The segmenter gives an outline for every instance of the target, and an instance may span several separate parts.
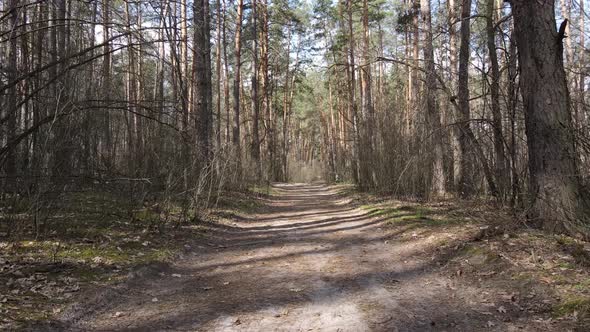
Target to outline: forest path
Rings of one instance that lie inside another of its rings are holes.
[[[124,286],[81,304],[71,320],[79,330],[138,331],[324,331],[466,331],[487,330],[508,331],[516,328],[508,323],[489,323],[490,311],[496,310],[469,300],[483,290],[456,284],[456,280],[437,274],[432,255],[424,250],[425,240],[417,238],[409,241],[398,236],[408,230],[384,225],[382,219],[369,216],[367,211],[352,206],[350,200],[340,195],[331,187],[319,184],[280,184],[275,186],[277,194],[268,199],[264,213],[236,219],[232,225],[221,226],[200,248],[169,267],[163,267],[135,278]]]

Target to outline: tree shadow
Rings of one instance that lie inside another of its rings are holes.
[[[350,206],[341,209],[327,200],[322,210],[294,214],[294,219],[304,218],[313,220],[283,224],[293,211],[293,206],[279,207],[279,211],[256,220],[237,220],[235,225],[211,225],[206,241],[211,241],[212,245],[194,256],[187,265],[180,263],[147,277],[138,278],[117,287],[106,297],[101,293],[82,299],[83,314],[66,315],[64,320],[48,325],[55,330],[93,330],[93,322],[105,323],[110,331],[198,330],[210,323],[232,317],[243,317],[255,313],[279,319],[283,308],[295,308],[318,303],[326,304],[348,302],[363,295],[364,301],[375,301],[375,307],[369,308],[380,315],[377,320],[367,316],[370,331],[435,331],[463,326],[463,330],[487,330],[490,317],[483,313],[490,308],[454,297],[454,291],[443,285],[425,285],[437,279],[437,268],[460,254],[449,245],[433,259],[422,259],[416,264],[389,264],[385,261],[364,261],[354,255],[375,244],[391,241],[392,251],[396,256],[393,262],[403,262],[424,254],[422,246],[404,247],[402,236],[419,228],[433,227],[431,221],[412,217],[415,211],[404,207],[396,211],[396,217],[411,217],[385,226],[391,217],[387,215],[374,215]],[[360,266],[332,270],[315,267],[312,263],[327,255],[331,258],[342,258]],[[124,324],[113,321],[113,313],[134,311],[140,319],[122,320]],[[245,330],[259,330],[264,326],[252,321],[244,321],[230,328]],[[305,201],[316,200],[311,195]],[[522,317],[531,314],[523,311]],[[229,320],[230,325],[238,322]]]

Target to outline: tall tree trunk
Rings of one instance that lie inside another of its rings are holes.
[[[238,0],[237,11],[235,41],[235,61],[233,94],[234,102],[234,114],[233,137],[233,144],[235,149],[235,153],[238,171],[238,176],[241,172],[241,154],[240,139],[241,141],[240,132],[240,95],[241,73],[241,48],[242,42],[241,38],[242,28],[243,4],[243,0]]]
[[[530,179],[529,186],[531,202],[529,217],[543,225],[544,228],[555,231],[569,230],[573,231],[580,222],[588,224],[587,202],[582,194],[576,160],[569,95],[563,61],[563,40],[565,36],[565,21],[557,32],[556,26],[554,0],[540,0],[532,2],[527,0],[512,0],[516,39],[518,47],[528,149]]]
[[[217,152],[221,151],[222,144],[221,135],[221,131],[222,107],[221,103],[222,95],[221,85],[222,79],[221,75],[222,73],[221,63],[222,41],[222,21],[221,0],[217,0],[216,3],[217,8],[216,15],[217,13],[216,44],[216,110],[217,114],[216,131],[216,136]]]
[[[362,163],[360,162],[359,149],[360,140],[359,125],[356,97],[356,88],[355,47],[353,24],[352,0],[347,0],[348,28],[348,37],[349,41],[348,48],[349,53],[348,56],[348,63],[347,70],[349,78],[349,84],[348,88],[349,98],[349,104],[352,114],[353,136],[353,171],[355,182],[360,185],[364,184],[361,174],[364,173],[361,171]]]
[[[459,181],[459,195],[464,198],[470,197],[474,193],[473,170],[473,156],[470,150],[468,132],[471,131],[470,122],[469,87],[470,42],[470,30],[471,0],[462,0],[460,39],[461,41],[459,55],[458,92],[459,116],[458,115],[459,140],[459,145],[461,153]]]
[[[68,56],[66,46],[68,39],[68,30],[69,20],[67,20],[67,5],[66,0],[59,0],[55,2],[54,16],[56,25],[55,30],[55,45],[56,59],[63,60],[57,67],[53,77],[55,78],[59,77],[54,85],[54,90],[56,101],[54,113],[56,118],[69,110],[68,86],[67,73],[63,73],[67,67],[66,61]],[[68,176],[71,172],[72,145],[69,139],[68,117],[58,120],[54,129],[55,135],[55,142],[54,146],[55,150],[54,160],[52,174],[59,178]]]
[[[10,27],[8,61],[8,82],[14,82],[16,79],[19,73],[17,65],[18,36],[19,16],[19,0],[10,0],[8,9],[9,15],[9,25]],[[16,136],[17,120],[20,112],[17,108],[17,92],[18,86],[14,84],[8,89],[6,117],[8,117],[7,130],[7,145],[12,138]],[[12,146],[9,150],[6,161],[5,169],[7,177],[12,181],[16,175],[17,157],[16,148]]]
[[[136,82],[136,90],[135,95],[137,104],[136,107],[136,136],[137,142],[136,159],[138,171],[142,174],[144,167],[144,159],[145,147],[143,110],[141,106],[142,103],[145,98],[144,69],[144,63],[143,44],[141,40],[137,43],[136,50],[136,68],[135,72]],[[143,12],[141,3],[138,3],[136,7],[137,15],[137,30],[139,35],[141,36],[143,28]]]
[[[188,12],[187,0],[180,0],[180,7],[180,59],[176,62],[179,67],[177,70],[178,71],[179,83],[183,110],[187,115],[191,113],[194,104],[188,100],[194,96],[191,90],[193,86],[192,84],[188,84],[189,80],[189,71],[188,48],[188,21],[187,10]],[[173,26],[173,27],[176,32],[176,26]],[[172,44],[176,44],[175,39]]]
[[[377,182],[374,159],[374,137],[373,133],[375,129],[374,124],[374,113],[372,93],[371,82],[372,78],[371,73],[370,40],[369,21],[369,11],[368,0],[363,0],[362,22],[363,28],[363,59],[364,63],[361,68],[362,74],[361,84],[362,98],[363,134],[363,141],[364,150],[363,163],[365,164],[363,168],[365,173],[363,176],[365,182],[368,187],[375,187]]]
[[[457,0],[448,0],[448,13],[449,47],[449,63],[450,67],[449,74],[449,84],[453,92],[456,91],[458,61],[457,56],[457,49],[458,41],[456,23],[457,25]],[[461,154],[459,139],[461,132],[459,126],[453,126],[451,136],[451,159],[448,172],[449,180],[449,185],[453,185],[453,190],[458,191],[459,189]],[[450,104],[447,108],[447,118],[452,120],[448,122],[458,122],[460,115],[448,110],[455,110]]]
[[[584,109],[585,105],[584,93],[585,89],[585,79],[587,70],[585,61],[587,50],[585,46],[585,35],[586,33],[585,18],[587,14],[584,8],[584,0],[579,0],[579,8],[580,14],[579,23],[580,39],[579,52],[578,69],[579,73],[578,84],[578,98],[575,109],[575,117],[574,121],[578,129],[582,127],[581,121],[585,118],[581,114]]]
[[[227,15],[226,0],[223,0],[223,17],[222,36],[223,40],[224,74],[224,106],[226,113],[226,124],[225,133],[226,143],[230,144],[229,143],[231,139],[230,125],[231,121],[230,108],[229,73],[229,66],[227,46],[228,45],[227,36]]]
[[[206,141],[205,148],[203,152],[205,156],[207,164],[210,163],[212,156],[212,146],[213,122],[213,91],[212,80],[211,37],[211,23],[210,0],[203,0],[204,31],[204,35],[203,45],[205,61],[205,76],[206,98],[206,112],[204,115],[206,130],[206,139],[204,136],[202,140]]]
[[[419,20],[420,0],[412,0],[412,9],[415,13],[412,20],[412,55],[411,53],[412,61],[411,75],[410,114],[410,135],[415,135],[418,121],[417,117],[419,102],[419,98],[420,94],[419,89],[419,71],[420,65],[419,60],[419,40],[420,36],[419,25]],[[412,149],[413,141],[409,148]]]
[[[128,152],[127,158],[129,174],[135,174],[137,169],[135,160],[138,158],[137,147],[137,111],[136,107],[137,103],[136,92],[137,90],[136,85],[137,81],[135,69],[136,69],[136,57],[133,33],[131,29],[132,23],[131,10],[129,1],[125,1],[125,19],[126,23],[125,30],[127,34],[127,58],[128,60],[126,74],[126,90],[128,110],[126,114],[127,122],[128,140],[127,144]]]
[[[434,58],[432,30],[431,13],[431,5],[430,0],[421,0],[421,7],[422,17],[424,21],[424,60],[426,68],[426,108],[429,134],[432,151],[432,157],[430,174],[431,178],[428,194],[435,197],[444,195],[445,189],[445,180],[443,164],[443,152],[440,114],[437,109],[436,92],[436,78]]]
[[[252,0],[252,12],[253,34],[252,50],[253,56],[252,91],[252,104],[253,114],[252,139],[251,154],[255,164],[256,181],[260,181],[262,174],[260,155],[259,119],[260,110],[259,109],[258,80],[258,35],[257,37],[258,32],[257,27],[258,21],[257,0]]]
[[[157,119],[159,123],[161,123],[165,114],[165,86],[164,86],[166,59],[166,43],[165,39],[166,19],[169,9],[169,0],[166,0],[164,5],[160,13],[160,29],[158,33],[160,43],[158,53],[158,61],[156,73],[154,100],[156,101],[158,110]],[[159,173],[157,171],[158,164],[157,157],[164,152],[164,140],[160,139],[155,139],[156,143],[154,145],[154,155],[148,158],[150,175]],[[164,129],[163,125],[158,125],[157,133],[153,133],[159,138],[163,137]]]
[[[37,6],[37,14],[36,16],[39,23],[37,25],[36,40],[34,45],[36,57],[35,66],[39,67],[43,65],[44,61],[43,53],[44,49],[44,41],[46,37],[45,31],[47,26],[46,12],[46,4],[41,2]],[[41,140],[42,134],[41,130],[36,130],[32,135],[33,146],[32,157],[32,172],[34,175],[38,175],[40,170],[44,168],[42,164],[43,157],[42,159]],[[38,123],[44,114],[45,108],[43,107],[39,97],[37,96],[33,103],[33,123]],[[34,79],[34,90],[38,89],[43,84],[40,75]]]
[[[208,165],[210,154],[210,141],[211,111],[209,93],[211,86],[209,60],[210,62],[209,21],[208,0],[196,0],[193,5],[194,25],[194,33],[193,70],[194,84],[192,89],[194,106],[193,111],[195,113],[196,143],[197,158],[196,162],[197,166],[197,172],[201,172],[203,168]]]
[[[290,74],[290,62],[291,44],[292,28],[288,27],[287,40],[287,47],[286,54],[287,58],[285,70],[285,84],[283,98],[282,140],[281,159],[281,167],[282,173],[281,177],[282,181],[286,182],[288,181],[287,176],[288,141],[289,111],[289,96],[291,87],[290,85],[291,81]]]
[[[94,152],[93,130],[92,126],[96,121],[97,119],[93,112],[84,115],[83,122],[83,141],[84,143],[82,155],[82,163],[84,170],[89,176],[90,174],[92,158],[95,157]],[[92,7],[91,21],[94,24],[91,25],[89,45],[92,49],[90,52],[89,57],[94,57],[95,53],[94,49],[96,41],[95,38],[98,7],[98,2],[93,2]],[[85,95],[86,100],[93,100],[95,95],[94,90],[94,86],[91,81],[87,83]],[[90,64],[90,71],[93,75],[95,71],[95,66],[94,62]]]
[[[269,62],[268,54],[269,50],[269,38],[268,34],[269,30],[268,9],[268,4],[267,0],[262,0],[262,4],[260,14],[261,21],[260,46],[261,61],[260,66],[261,89],[262,101],[262,109],[265,119],[265,134],[267,154],[267,158],[270,164],[268,174],[272,174],[274,164],[272,150],[274,140],[273,129],[271,125],[272,120],[271,115],[270,101]]]
[[[493,134],[495,158],[495,176],[500,194],[501,199],[505,199],[506,191],[508,184],[507,164],[505,154],[502,121],[502,116],[500,106],[499,84],[500,80],[500,73],[495,41],[495,30],[494,28],[495,22],[494,18],[495,14],[494,6],[495,0],[487,0],[486,20],[487,24],[487,45],[491,67],[491,83],[490,87],[491,93],[491,104],[493,124]]]
[[[108,108],[109,107],[111,90],[111,69],[112,65],[111,54],[111,46],[109,41],[111,37],[110,6],[110,0],[103,0],[102,5],[104,43],[103,50],[104,55],[103,60],[103,71],[102,75],[103,83],[103,87],[102,91],[104,103],[106,106],[103,112],[102,125],[102,133],[101,156],[107,168],[111,168],[111,163],[113,159],[113,150],[111,139],[111,131],[110,116]]]
[[[520,206],[522,202],[521,201],[520,178],[518,168],[518,143],[516,139],[517,132],[517,117],[516,113],[519,96],[517,80],[518,73],[517,64],[517,55],[516,44],[514,41],[514,30],[512,32],[508,56],[509,56],[508,71],[508,92],[509,102],[508,107],[510,114],[511,132],[510,143],[511,149],[510,153],[511,157],[511,183],[512,181],[510,204],[513,207]]]

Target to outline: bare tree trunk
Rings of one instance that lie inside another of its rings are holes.
[[[222,94],[221,85],[222,78],[221,75],[222,71],[221,64],[222,40],[222,21],[223,19],[221,13],[221,0],[216,0],[217,12],[217,17],[216,38],[217,36],[216,45],[216,93],[217,91],[216,100],[217,121],[216,124],[216,140],[217,148],[218,152],[221,151],[222,144],[221,137],[221,125],[222,113],[221,98]]]
[[[145,98],[144,83],[144,69],[143,44],[140,39],[137,46],[136,65],[136,90],[135,94],[138,105],[136,107],[137,112],[136,117],[136,133],[137,145],[136,156],[137,168],[141,175],[144,170],[144,157],[145,149],[144,126],[144,111],[140,105]],[[137,14],[137,28],[140,36],[142,32],[143,22],[143,13],[141,4],[140,3],[136,6]]]
[[[125,1],[125,17],[126,23],[125,30],[127,34],[127,53],[128,61],[126,73],[126,93],[127,97],[128,111],[125,116],[127,117],[128,141],[127,143],[128,153],[127,159],[128,163],[128,170],[129,174],[133,174],[137,172],[136,162],[135,162],[138,157],[136,137],[137,135],[137,113],[136,106],[137,102],[136,93],[137,90],[136,85],[137,81],[135,69],[136,65],[133,34],[131,28],[132,23],[131,12],[129,1]]]
[[[252,0],[252,12],[253,34],[253,41],[252,45],[253,61],[252,86],[252,106],[253,112],[252,139],[251,154],[255,164],[255,168],[256,180],[259,181],[262,177],[262,170],[260,158],[260,148],[259,125],[259,109],[258,80],[258,38],[257,34],[258,14],[257,7],[258,5],[256,0]]]
[[[229,74],[229,67],[227,45],[228,45],[226,32],[227,28],[227,17],[226,0],[223,0],[223,24],[222,28],[224,62],[224,105],[226,113],[226,124],[225,133],[226,143],[229,143],[231,139],[230,126],[231,120],[230,109]]]
[[[68,57],[66,46],[68,39],[67,33],[69,21],[67,18],[67,5],[66,0],[58,0],[55,4],[54,15],[56,27],[55,28],[55,45],[56,59],[62,60],[52,75],[54,78],[59,77],[54,85],[54,89],[56,101],[54,112],[56,117],[66,112],[69,107],[68,87],[69,83],[65,73],[62,73],[67,66],[66,62]],[[52,174],[59,178],[68,176],[71,172],[72,145],[69,141],[69,130],[66,117],[57,122],[54,129],[55,134],[54,138],[55,142],[54,146],[55,150]]]
[[[83,126],[84,144],[82,155],[82,164],[86,173],[90,173],[92,160],[90,160],[94,157],[93,140],[93,133],[92,126],[97,120],[94,113],[84,114]],[[97,18],[98,6],[98,2],[93,2],[92,7],[91,22],[93,22],[90,32],[90,36],[89,46],[93,49],[90,52],[90,57],[94,57],[95,52],[94,49],[96,40],[95,39]],[[95,94],[93,89],[94,89],[92,82],[88,82],[87,84],[85,96],[87,100],[92,100]],[[95,68],[94,61],[90,66],[90,72],[94,74]]]
[[[269,65],[268,61],[269,43],[268,28],[269,30],[268,11],[268,4],[267,0],[262,0],[261,13],[261,26],[260,41],[261,62],[260,66],[261,78],[262,109],[265,118],[266,140],[267,152],[269,164],[269,177],[272,173],[273,161],[274,156],[272,154],[274,138],[272,126],[269,89],[270,89],[269,78]]]
[[[363,183],[360,159],[359,152],[360,137],[359,128],[359,121],[357,107],[356,96],[355,53],[354,51],[355,47],[353,25],[352,4],[352,0],[347,0],[348,28],[349,42],[348,49],[349,53],[348,57],[349,59],[347,67],[347,71],[350,78],[349,81],[348,91],[349,95],[349,105],[352,113],[353,133],[353,178],[357,184],[362,185]]]
[[[370,40],[368,0],[363,0],[362,24],[363,26],[363,56],[364,64],[361,68],[362,74],[361,84],[362,96],[362,104],[363,128],[364,152],[363,163],[365,164],[363,168],[365,173],[363,176],[365,185],[372,188],[376,186],[377,181],[374,164],[374,138],[373,134],[374,130],[374,113],[372,93],[371,82],[372,78],[371,73]]]
[[[513,0],[512,5],[515,27],[515,37],[518,44],[522,91],[524,107],[529,160],[531,206],[529,217],[545,228],[554,231],[568,230],[572,232],[582,223],[587,225],[589,220],[586,210],[588,203],[582,194],[576,160],[569,95],[563,61],[563,40],[565,36],[565,22],[556,31],[554,0],[540,0],[533,2],[522,0]]]
[[[9,13],[9,25],[10,27],[8,61],[8,82],[12,82],[15,81],[19,73],[17,65],[18,33],[17,27],[19,26],[19,0],[10,0],[8,9]],[[17,85],[12,85],[7,92],[7,104],[6,117],[8,117],[7,130],[7,145],[12,138],[16,136],[17,120],[20,112],[17,108]],[[6,161],[5,169],[7,177],[13,180],[16,175],[16,166],[17,157],[16,148],[11,148],[8,153]]]
[[[208,0],[195,0],[193,7],[194,22],[193,57],[193,70],[194,84],[192,89],[194,106],[193,111],[195,114],[196,142],[197,158],[196,163],[198,172],[208,165],[210,154],[210,146],[211,112],[209,93],[211,86],[209,60],[210,62],[209,21]]]
[[[415,13],[412,20],[412,61],[411,78],[410,111],[410,137],[416,134],[419,99],[420,94],[419,91],[419,72],[418,68],[420,68],[419,57],[419,43],[420,33],[419,28],[418,15],[420,8],[420,0],[412,0],[412,8]],[[410,146],[412,150],[413,141]]]
[[[156,74],[154,100],[156,100],[158,112],[157,117],[158,122],[161,123],[163,120],[165,109],[165,104],[164,95],[165,91],[164,82],[165,77],[166,53],[165,31],[166,25],[166,19],[169,9],[169,0],[166,0],[160,14],[160,29],[158,34],[160,41],[158,56],[159,57],[157,67]],[[160,139],[156,139],[154,155],[149,158],[148,157],[150,174],[157,174],[157,170],[158,164],[156,158],[164,152],[164,140]],[[159,137],[163,137],[163,126],[158,124],[158,130],[156,134]]]
[[[194,103],[188,100],[193,96],[191,89],[194,85],[188,84],[189,80],[189,71],[188,48],[188,27],[187,29],[188,21],[187,12],[188,8],[187,4],[187,0],[181,0],[180,3],[180,57],[177,62],[178,67],[178,73],[181,97],[184,112],[189,114],[193,111]],[[176,26],[173,26],[174,30],[176,30]],[[172,43],[176,44],[175,39]]]
[[[238,0],[237,9],[235,44],[235,62],[233,94],[234,100],[234,114],[233,137],[233,144],[236,151],[235,151],[238,173],[241,173],[241,154],[240,139],[241,141],[240,132],[240,95],[241,73],[241,39],[242,27],[243,5],[243,0]]]
[[[36,61],[35,65],[39,67],[44,63],[43,55],[45,35],[45,30],[47,26],[45,3],[39,3],[37,6],[37,17],[38,23],[36,27],[37,30],[35,39],[36,39],[34,47],[35,47]],[[42,134],[40,130],[36,130],[32,135],[33,146],[32,157],[32,173],[37,176],[43,167],[42,162],[43,159],[41,153],[41,138]],[[38,98],[35,98],[33,105],[33,123],[39,123],[43,115],[44,108],[42,107],[41,102]],[[37,77],[34,81],[34,90],[38,89],[42,86],[42,81],[41,77]]]
[[[287,51],[286,49],[287,60],[285,70],[285,83],[283,99],[283,109],[282,146],[281,157],[282,181],[287,182],[287,159],[288,121],[288,104],[290,85],[290,60],[292,28],[288,27],[287,38]]]
[[[513,207],[520,206],[521,201],[520,178],[518,168],[518,143],[516,139],[517,132],[516,134],[517,126],[516,128],[517,118],[516,113],[519,95],[517,81],[518,72],[517,65],[517,57],[516,44],[514,41],[514,33],[512,30],[511,40],[509,48],[508,79],[508,84],[509,104],[508,106],[510,114],[511,132],[510,143],[511,149],[510,153],[511,157],[511,183],[512,181],[510,204]]]
[[[458,55],[457,48],[458,43],[456,23],[457,25],[457,0],[448,0],[448,16],[449,22],[448,26],[449,32],[449,56],[450,58],[449,83],[452,90],[456,92],[457,72],[458,64],[457,53]],[[452,156],[448,173],[449,177],[449,183],[454,187],[453,190],[458,191],[459,189],[459,185],[461,166],[461,151],[459,142],[460,132],[459,126],[453,126],[451,136],[451,158]],[[451,123],[458,120],[460,116],[451,111],[447,111],[447,118],[451,119]],[[448,106],[447,110],[453,110],[454,108]]]
[[[491,66],[491,104],[493,123],[493,134],[495,158],[495,176],[500,194],[500,199],[505,199],[506,192],[508,184],[507,171],[507,164],[505,156],[504,141],[502,123],[502,116],[500,107],[499,92],[500,73],[497,54],[496,51],[494,21],[495,12],[494,7],[495,0],[488,0],[486,13],[487,31],[487,44]]]
[[[469,141],[468,132],[471,131],[470,124],[469,87],[470,41],[470,30],[471,0],[462,0],[460,38],[461,40],[459,60],[458,94],[459,114],[457,127],[459,128],[459,145],[461,153],[459,187],[459,195],[464,198],[470,197],[474,193],[473,170],[473,156],[469,148]]]
[[[585,56],[587,52],[585,45],[585,35],[586,31],[585,22],[585,18],[587,14],[584,8],[584,0],[579,0],[579,6],[580,14],[579,23],[580,39],[579,52],[578,69],[579,73],[578,84],[578,98],[575,109],[575,117],[574,122],[577,128],[581,128],[583,118],[582,114],[582,110],[584,110],[585,104],[584,94],[585,88],[585,80],[587,69],[586,67]],[[567,38],[568,42],[571,38]]]
[[[436,83],[433,44],[430,0],[421,0],[421,9],[425,27],[424,30],[425,35],[424,46],[424,60],[426,68],[426,108],[429,134],[430,140],[430,145],[433,151],[430,174],[431,178],[428,190],[428,194],[436,197],[444,195],[445,189],[445,181],[443,163],[443,152],[440,113],[437,109],[436,92]]]
[[[103,31],[105,43],[103,51],[104,55],[103,60],[103,91],[102,91],[104,103],[107,107],[104,111],[102,125],[102,135],[101,154],[106,166],[111,168],[111,163],[113,159],[113,149],[111,139],[111,132],[110,115],[108,109],[110,101],[111,87],[111,69],[112,65],[111,56],[111,47],[109,41],[111,37],[110,6],[110,0],[103,0],[102,4],[103,26]]]

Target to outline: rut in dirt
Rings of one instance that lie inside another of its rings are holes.
[[[377,331],[416,331],[450,329],[467,331],[490,330],[489,317],[480,313],[487,308],[476,308],[466,300],[481,290],[468,287],[457,288],[453,281],[437,274],[432,260],[424,257],[421,241],[400,240],[398,235],[409,230],[384,227],[384,219],[370,216],[367,211],[354,207],[351,202],[330,187],[320,184],[275,184],[276,195],[268,199],[263,212],[243,218],[236,218],[233,223],[219,226],[196,250],[170,266],[155,268],[123,285],[95,294],[64,315],[67,328],[88,331]],[[497,331],[510,329],[511,324],[495,325]]]

